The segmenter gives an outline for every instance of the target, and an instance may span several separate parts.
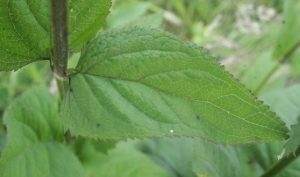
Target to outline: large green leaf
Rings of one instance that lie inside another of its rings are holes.
[[[8,132],[7,143],[0,160],[0,176],[3,177],[22,177],[45,176],[66,177],[83,176],[84,172],[83,168],[70,149],[59,143],[63,138],[63,129],[61,121],[58,115],[58,110],[54,103],[54,100],[45,87],[36,87],[31,89],[18,98],[10,108],[4,113],[4,123],[6,124]]]
[[[17,1],[7,0],[0,0],[0,25],[1,23],[0,32],[0,71],[16,70],[27,64],[35,61],[48,59],[51,57],[50,48],[50,15],[49,0],[21,0]],[[77,0],[70,0],[69,7],[69,33],[70,37],[69,41],[71,50],[79,51],[81,47],[94,37],[97,31],[99,30],[107,15],[110,7],[110,0],[99,0],[95,1],[89,0],[85,1]]]
[[[282,140],[286,138],[287,129],[275,114],[259,101],[210,56],[200,48],[190,43],[183,41],[172,35],[159,30],[144,28],[129,28],[100,35],[84,48],[77,69],[77,73],[70,77],[70,87],[62,104],[62,109],[61,113],[66,130],[69,129],[72,134],[95,138],[121,140],[119,139],[135,138],[173,136],[184,136],[203,137],[212,141],[224,143],[235,144]]]
[[[87,176],[100,177],[116,177],[120,176],[125,177],[171,177],[171,174],[156,164],[152,161],[145,155],[133,148],[130,144],[123,142],[119,143],[115,149],[109,151],[107,155],[97,152],[89,141],[85,141],[82,145],[81,149],[79,153],[79,156],[87,172]]]
[[[283,9],[284,11],[284,20],[281,29],[280,34],[273,53],[273,57],[277,58],[286,55],[296,44],[300,42],[300,37],[299,33],[300,29],[300,15],[299,11],[300,7],[300,4],[298,0],[285,0]]]

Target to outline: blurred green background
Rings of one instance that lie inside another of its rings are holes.
[[[271,107],[289,126],[296,123],[296,117],[300,115],[299,103],[292,95],[298,91],[286,88],[292,86],[299,87],[300,75],[300,3],[296,0],[290,0],[290,5],[281,0],[169,0],[162,1],[158,0],[147,1],[143,0],[113,0],[111,11],[100,33],[109,30],[135,26],[144,26],[154,28],[161,28],[182,38],[203,47],[236,78],[257,96],[265,100]],[[192,155],[189,151],[193,151],[192,144],[192,139],[167,139],[167,141],[155,140],[146,140],[139,142],[134,142],[137,149],[150,156],[152,160],[177,176],[194,176],[191,163]],[[52,93],[56,93],[56,87],[48,62],[44,61],[30,64],[15,72],[0,72],[0,117],[13,100],[25,90],[34,85],[46,84]],[[75,67],[81,53],[70,53],[69,67]],[[0,126],[0,149],[0,153],[4,148],[5,134],[5,126]],[[277,108],[274,104],[277,98],[286,99],[287,103]],[[288,105],[297,107],[287,113],[284,107]],[[288,99],[279,93],[289,95]],[[281,147],[275,151],[280,154]],[[177,148],[168,149],[169,145]],[[271,161],[265,168],[272,165]],[[186,146],[177,146],[184,143]],[[280,111],[283,111],[281,116]]]

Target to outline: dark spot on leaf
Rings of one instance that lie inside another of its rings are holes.
[[[283,19],[282,23],[285,24],[285,21]]]
[[[196,118],[198,120],[200,120],[200,116],[197,115]]]
[[[97,125],[96,123],[97,128],[101,127],[100,126],[99,122]]]

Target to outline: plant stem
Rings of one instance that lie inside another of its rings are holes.
[[[53,48],[51,62],[51,67],[55,77],[60,80],[66,80],[67,76],[66,72],[67,68],[68,50],[68,31],[67,24],[68,26],[67,19],[67,0],[50,0],[51,6],[51,18],[52,24]]]
[[[253,92],[256,96],[258,94],[270,78],[278,69],[284,62],[286,62],[294,52],[300,45],[300,41],[298,41],[284,56],[281,60],[278,61],[276,65],[272,68],[264,78],[259,84]]]
[[[65,93],[66,91],[67,86],[66,85],[66,81],[62,81],[56,78],[56,83],[60,97],[61,102],[62,101]]]
[[[270,177],[275,175],[287,166],[292,162],[299,157],[300,153],[300,147],[297,148],[299,149],[297,149],[294,157],[292,154],[285,158],[283,158],[280,160],[264,173],[261,177]]]
[[[256,96],[258,94],[265,85],[270,78],[277,70],[281,65],[281,63],[279,60],[276,65],[271,69],[263,79],[256,88],[257,89],[253,90],[253,92]]]

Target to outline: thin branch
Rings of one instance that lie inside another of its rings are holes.
[[[50,0],[51,6],[51,17],[52,25],[53,47],[51,65],[52,70],[56,78],[60,80],[66,80],[67,76],[66,72],[67,68],[68,50],[68,31],[67,24],[68,26],[67,19],[67,0]]]
[[[299,157],[300,153],[300,149],[298,146],[298,150],[297,148],[295,155],[297,156],[293,156],[292,154],[285,158],[283,158],[280,160],[274,165],[264,173],[261,177],[270,177],[276,175],[278,173],[292,162]]]
[[[290,57],[296,50],[300,45],[300,41],[298,41],[284,56],[281,60],[278,61],[276,65],[272,68],[264,78],[259,84],[253,92],[256,96],[258,94],[265,85],[270,78],[277,70],[280,66],[282,64],[287,61]]]

